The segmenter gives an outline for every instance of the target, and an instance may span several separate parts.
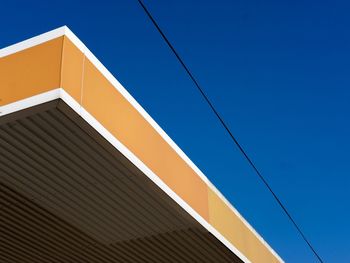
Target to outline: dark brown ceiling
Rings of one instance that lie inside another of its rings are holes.
[[[241,262],[236,256],[181,208],[119,152],[104,139],[65,104],[61,101],[57,100],[0,118],[0,262],[219,262]]]

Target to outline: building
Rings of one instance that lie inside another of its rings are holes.
[[[205,176],[85,46],[67,27],[62,27],[0,50],[0,246],[0,262],[269,262],[282,262],[282,260],[208,180]]]

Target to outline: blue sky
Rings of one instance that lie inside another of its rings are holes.
[[[180,0],[176,1],[145,1],[162,28],[182,56],[234,133],[326,262],[350,262],[350,157],[349,153],[350,145],[350,77],[350,21],[348,1],[273,1],[233,0],[199,1]],[[0,28],[0,46],[3,47],[66,24],[90,49],[155,119],[253,226],[287,262],[317,262],[273,199],[225,133],[187,76],[141,9],[136,1],[30,1],[2,0],[1,5]]]

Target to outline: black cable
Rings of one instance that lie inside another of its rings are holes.
[[[313,247],[304,234],[287,209],[280,200],[278,196],[273,191],[269,184],[260,172],[246,152],[232,133],[223,119],[215,108],[213,104],[203,90],[189,69],[183,61],[173,46],[165,35],[162,31],[157,23],[144,4],[141,0],[137,0],[162,37],[174,54],[189,76],[207,103],[220,122],[240,151],[244,156],[250,165],[256,173],[263,183],[268,189],[284,212],[289,219],[297,230],[301,236],[313,253],[321,263],[324,262]]]

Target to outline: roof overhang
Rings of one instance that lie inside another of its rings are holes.
[[[112,262],[282,262],[282,260],[229,203],[171,139],[73,33],[66,26],[0,50],[0,196],[0,227],[4,229],[4,235],[0,235],[0,259],[5,261],[18,260],[25,262],[59,262],[63,257],[65,261]]]

